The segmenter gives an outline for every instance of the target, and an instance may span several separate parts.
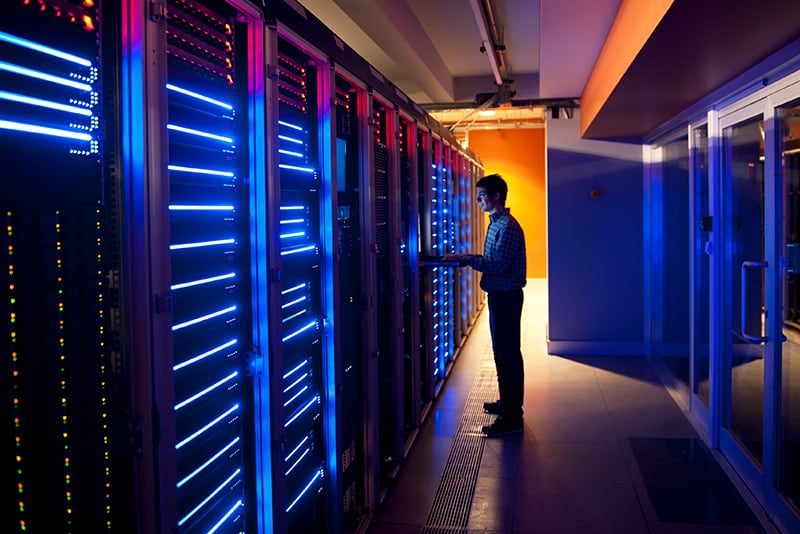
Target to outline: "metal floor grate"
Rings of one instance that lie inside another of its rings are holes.
[[[443,472],[425,524],[421,530],[421,534],[446,534],[467,533],[467,526],[482,456],[485,439],[481,431],[482,426],[491,423],[493,416],[484,412],[482,404],[486,401],[494,401],[497,389],[496,376],[491,345],[489,345],[471,386],[459,424],[453,439]]]

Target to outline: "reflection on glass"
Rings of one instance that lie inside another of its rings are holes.
[[[725,172],[727,191],[725,198],[726,240],[726,323],[729,334],[726,353],[727,387],[725,391],[725,425],[757,463],[761,463],[763,443],[763,393],[764,389],[763,358],[764,352],[763,343],[748,340],[746,336],[761,337],[764,331],[764,269],[744,263],[764,261],[764,215],[763,120],[758,117],[725,129],[723,134]]]
[[[694,392],[705,406],[709,406],[709,379],[710,369],[709,346],[709,271],[710,259],[706,251],[706,246],[711,234],[710,204],[708,172],[708,126],[704,125],[695,129],[693,133],[693,159],[694,209],[694,284],[693,293],[695,301],[694,316]]]
[[[779,115],[782,120],[782,148],[784,223],[784,248],[783,255],[786,259],[786,266],[782,279],[784,299],[783,320],[783,332],[786,340],[782,343],[780,362],[782,378],[781,398],[782,402],[782,412],[777,474],[779,474],[778,487],[795,506],[800,506],[800,479],[796,475],[800,470],[800,406],[796,398],[800,391],[800,248],[800,173],[800,103],[781,109]]]
[[[683,136],[664,145],[663,150],[662,176],[663,258],[663,316],[661,353],[665,364],[673,375],[688,388],[690,365],[689,361],[690,273],[688,267],[690,258],[689,227],[689,205],[690,198],[688,136]]]

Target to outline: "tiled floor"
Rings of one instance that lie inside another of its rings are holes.
[[[689,422],[646,360],[632,357],[563,357],[547,355],[545,337],[546,309],[546,280],[529,280],[525,295],[522,348],[525,361],[525,428],[522,435],[496,439],[482,438],[476,458],[481,464],[473,480],[455,480],[472,494],[466,525],[446,525],[428,520],[433,502],[440,503],[448,482],[439,487],[446,464],[449,472],[457,458],[449,461],[451,446],[456,450],[459,436],[468,438],[480,430],[464,405],[474,405],[473,387],[492,365],[487,310],[480,315],[460,355],[447,384],[390,493],[377,511],[368,532],[378,534],[396,534],[452,532],[523,533],[739,533],[772,532],[762,526],[727,480]]]

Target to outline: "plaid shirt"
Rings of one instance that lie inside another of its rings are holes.
[[[511,214],[509,208],[503,208],[490,215],[490,221],[487,231],[483,256],[475,255],[467,258],[466,263],[476,270],[482,272],[480,287],[488,293],[496,291],[504,291],[520,289],[526,285],[526,251],[523,231],[518,222]]]

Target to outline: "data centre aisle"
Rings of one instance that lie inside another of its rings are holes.
[[[492,419],[481,410],[483,401],[494,400],[496,391],[486,306],[480,314],[442,393],[397,481],[369,527],[370,534],[461,533],[601,533],[742,533],[774,531],[759,510],[750,507],[702,441],[646,359],[627,357],[565,357],[546,355],[547,284],[545,279],[530,279],[526,287],[523,314],[522,345],[525,362],[525,427],[522,435],[491,439],[480,436],[480,427]]]

